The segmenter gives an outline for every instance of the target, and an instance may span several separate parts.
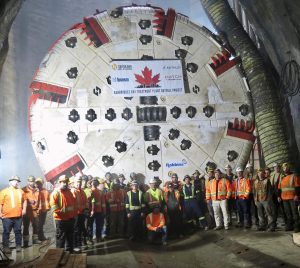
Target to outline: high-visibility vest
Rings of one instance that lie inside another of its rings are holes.
[[[40,193],[38,189],[39,188],[36,188],[32,189],[27,186],[22,189],[23,190],[25,194],[25,198],[27,201],[27,207],[26,214],[32,214],[32,211],[40,209]]]
[[[271,183],[269,179],[264,179],[262,180],[256,179],[254,183],[254,199],[257,201],[268,201],[268,198],[270,198],[271,190]]]
[[[44,188],[43,187],[40,191],[40,208],[42,212],[48,211],[50,208],[50,195],[48,191]]]
[[[4,189],[0,192],[0,203],[2,206],[2,217],[4,218],[8,218],[21,217],[22,215],[22,209],[23,203],[25,199],[25,194],[21,189],[17,189],[11,186]]]
[[[183,194],[184,200],[193,199],[195,198],[195,195],[194,184],[191,184],[191,191],[192,195],[191,196],[187,196],[186,191],[186,187],[188,186],[184,185],[183,188]]]
[[[161,205],[161,203],[163,200],[163,195],[161,190],[157,188],[155,190],[151,189],[147,190],[147,192],[145,194],[145,201],[148,205],[151,208],[157,205]]]
[[[282,200],[290,200],[294,199],[295,195],[295,187],[300,187],[300,182],[299,177],[294,174],[291,174],[284,177],[283,177],[278,185],[278,189],[281,189],[281,196]]]
[[[130,192],[127,192],[128,199],[128,203],[126,205],[126,209],[133,210],[140,210],[145,207],[145,204],[142,203],[143,193],[140,191],[138,191],[139,197],[139,205],[137,206],[133,206],[132,203],[132,191],[128,191]]]
[[[106,204],[105,193],[102,191],[98,189],[93,189],[92,192],[91,199],[92,205],[94,212],[106,212]]]
[[[241,178],[240,181],[237,177],[232,184],[232,194],[234,198],[239,199],[248,199],[251,192],[251,187],[250,180],[245,178]],[[239,186],[238,183],[238,179],[239,181]]]
[[[174,190],[176,201],[177,199],[178,204],[178,208],[181,209],[180,202],[180,198],[181,196],[179,191],[178,190]],[[164,199],[166,204],[168,204],[169,197],[169,193],[171,192],[168,191],[166,192],[164,192]]]
[[[50,204],[54,219],[59,220],[67,220],[72,219],[77,215],[76,204],[76,200],[75,200],[73,195],[69,189],[64,190],[60,190],[58,189],[53,191],[50,197]]]
[[[231,186],[229,180],[228,180],[224,178],[218,180],[216,179],[211,180],[207,183],[206,192],[206,199],[209,200],[222,200],[229,199],[231,195]],[[218,186],[218,193],[217,190],[217,184]]]
[[[110,209],[111,212],[117,212],[124,211],[125,209],[125,191],[122,189],[118,189],[120,190],[113,190],[107,193],[106,196],[106,201],[108,202]]]
[[[88,203],[87,198],[85,192],[81,189],[72,188],[71,191],[76,201],[76,206],[77,212],[78,214],[82,214],[87,207],[88,209]]]
[[[158,227],[162,228],[161,227],[165,226],[165,218],[163,214],[164,213],[153,214],[155,213],[149,213],[146,218],[146,225],[148,230],[155,231],[156,228]]]

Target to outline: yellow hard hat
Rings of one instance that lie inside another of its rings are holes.
[[[104,184],[105,183],[105,179],[101,178],[98,178],[98,180],[100,184]]]
[[[264,172],[264,169],[260,168],[258,170],[257,168],[257,173],[261,173]]]
[[[61,175],[58,179],[58,182],[69,182],[69,178],[65,175]]]
[[[36,183],[39,182],[43,184],[44,182],[43,178],[39,177],[38,178],[37,177],[35,181]]]
[[[35,180],[36,180],[34,176],[29,176],[28,178],[28,182],[35,182]]]
[[[282,164],[283,169],[284,167],[289,168],[290,166],[291,165],[287,162],[286,162]]]

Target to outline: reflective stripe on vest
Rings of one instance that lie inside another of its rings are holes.
[[[238,179],[236,180],[239,180],[239,185],[237,182],[237,196],[244,195],[245,195],[246,191],[246,179],[242,179],[244,180],[240,179],[240,180]],[[243,184],[242,187],[242,191],[238,191],[240,190],[238,189],[241,183]]]
[[[142,208],[143,207],[144,207],[142,203],[142,193],[143,192],[139,191],[139,198],[140,206],[133,206],[132,203],[132,199],[131,195],[132,191],[131,191],[127,193],[129,200],[129,210],[138,210]],[[126,207],[128,208],[127,204]]]
[[[9,188],[10,195],[11,201],[11,207],[14,208],[16,207],[14,195],[14,192],[12,188]],[[22,194],[20,190],[19,189],[15,190],[17,191],[20,201],[21,204],[22,202]]]
[[[218,191],[218,196],[222,195],[226,195],[227,192],[225,190],[226,183],[226,179],[224,177],[222,180],[222,184],[221,191]],[[210,195],[212,196],[216,196],[217,189],[218,187],[218,183],[217,183],[216,184],[216,191],[214,194],[213,191],[213,180],[212,180],[208,183],[210,183],[210,191],[211,191]],[[216,183],[217,181],[216,179]]]
[[[148,228],[152,226],[153,217],[153,213],[151,213],[149,214],[150,224],[147,224],[147,226]],[[159,225],[160,224],[162,223],[162,215],[164,214],[160,213]]]
[[[186,200],[189,199],[193,199],[194,197],[194,185],[192,184],[191,186],[192,196],[186,196],[186,186],[187,188],[186,184],[183,188],[184,199]]]
[[[281,191],[283,192],[290,191],[294,191],[295,189],[294,185],[293,187],[294,183],[294,174],[293,174],[290,176],[289,187],[280,187],[282,188]]]

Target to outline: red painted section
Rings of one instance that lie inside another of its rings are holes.
[[[229,121],[226,135],[242,139],[252,141],[250,142],[254,142],[256,138],[253,134],[253,133],[255,126],[254,122],[248,121],[246,121],[246,122],[242,119],[235,118],[233,122],[230,122]]]
[[[27,115],[28,121],[28,126],[30,137],[32,137],[31,125],[30,114],[31,107],[35,104],[37,100],[40,96],[39,94],[32,94],[29,99],[28,104],[28,117]]]
[[[169,38],[173,37],[172,36],[175,23],[176,13],[174,9],[168,9],[166,21],[166,23],[164,35]]]
[[[79,172],[79,167],[78,169],[77,165],[82,165],[82,162],[79,156],[77,155],[75,155],[63,163],[58,166],[47,173],[45,174],[45,178],[49,181],[53,180],[59,176],[65,173],[73,173],[75,174]],[[69,175],[67,174],[66,174],[64,175]]]
[[[86,19],[84,20],[87,21],[89,25],[100,41],[103,44],[110,42],[110,40],[109,38],[103,29],[99,24],[95,18],[93,17],[84,18]]]
[[[240,58],[238,57],[229,61],[224,64],[221,65],[214,70],[217,76],[218,76],[225,72],[240,62]]]
[[[42,82],[34,81],[33,81],[30,86],[30,88],[32,91],[37,90],[41,90],[50,92],[56,94],[66,96],[68,95],[69,89],[64,87],[54,85]]]
[[[241,131],[233,129],[228,129],[226,134],[228,135],[226,136],[230,136],[242,139],[252,141],[250,142],[254,142],[256,138],[256,137],[252,135],[252,133]]]

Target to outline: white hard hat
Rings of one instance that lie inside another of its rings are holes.
[[[227,164],[225,167],[225,171],[227,169],[232,169],[231,165]]]
[[[150,179],[149,183],[152,184],[153,184],[157,183],[157,179],[156,181],[153,177],[152,179]]]
[[[275,162],[275,164],[274,162],[272,166],[275,167],[280,166],[280,164]]]
[[[252,167],[252,164],[248,163],[247,162],[246,168]]]
[[[236,170],[236,172],[242,172],[244,170],[240,167],[237,167]]]

